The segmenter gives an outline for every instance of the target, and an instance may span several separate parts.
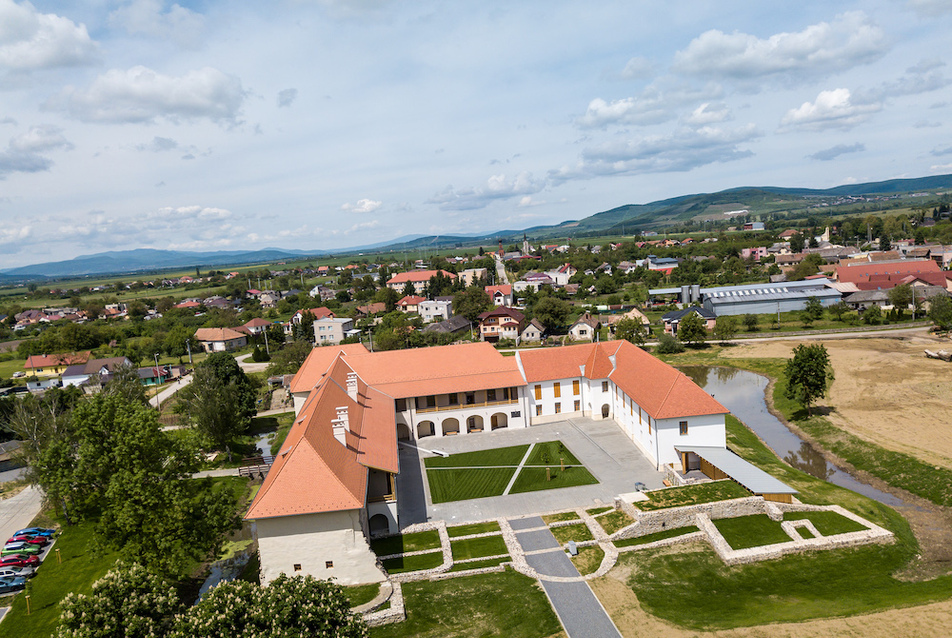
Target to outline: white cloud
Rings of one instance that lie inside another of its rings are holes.
[[[142,151],[161,152],[175,150],[179,148],[179,145],[177,141],[171,138],[155,136],[150,143],[137,145],[135,149]]]
[[[279,91],[277,99],[277,103],[278,107],[288,107],[296,100],[299,91],[295,88],[289,88]]]
[[[726,104],[720,103],[711,103],[705,102],[699,106],[688,116],[684,119],[685,123],[695,126],[702,126],[727,121],[733,118],[730,108]]]
[[[168,10],[163,11],[164,5],[163,0],[133,0],[113,11],[109,16],[110,24],[122,28],[132,35],[144,35],[156,38],[170,39],[180,45],[191,48],[197,47],[201,42],[201,36],[204,29],[204,16],[174,3]]]
[[[952,164],[946,164],[942,165],[934,165],[930,166],[930,171],[935,173],[940,174],[952,173]]]
[[[952,11],[952,1],[948,0],[908,0],[907,5],[921,15],[929,17],[936,17]]]
[[[0,67],[12,70],[26,70],[83,65],[95,62],[99,54],[98,45],[91,40],[85,25],[78,25],[66,18],[52,14],[39,13],[29,2],[18,4],[10,0],[0,0]]]
[[[52,160],[43,155],[53,150],[70,150],[74,146],[62,135],[62,129],[51,125],[41,125],[32,127],[26,132],[11,138],[6,149],[0,152],[0,180],[8,174],[17,172],[32,173],[40,172],[49,170],[53,164]]]
[[[143,66],[137,66],[125,71],[114,69],[96,78],[87,90],[70,87],[48,102],[47,108],[63,108],[73,117],[82,121],[107,123],[152,122],[160,118],[172,121],[206,118],[217,121],[234,121],[240,112],[245,95],[239,79],[209,67],[189,72],[179,77],[164,75]]]
[[[378,209],[382,204],[382,202],[369,199],[360,199],[354,204],[346,203],[341,206],[341,210],[346,212],[361,213],[369,213]]]
[[[344,235],[348,235],[357,232],[361,231],[368,230],[378,227],[380,224],[379,220],[371,220],[373,221],[362,222],[355,224],[343,232]]]
[[[878,102],[866,103],[853,103],[849,89],[842,88],[819,92],[815,102],[805,102],[799,107],[788,111],[780,123],[783,128],[800,128],[814,130],[823,130],[831,128],[838,128],[845,129],[850,128],[864,121],[872,114],[882,110],[882,104]]]
[[[582,129],[604,128],[610,125],[643,125],[656,124],[676,118],[676,109],[688,103],[719,97],[723,91],[717,84],[711,84],[699,89],[685,85],[664,86],[665,82],[661,81],[648,86],[637,96],[607,102],[600,98],[593,99],[589,104],[585,114],[576,120],[576,124]]]
[[[689,171],[707,164],[731,161],[751,156],[752,151],[740,149],[738,145],[752,140],[762,135],[752,123],[732,129],[707,126],[698,129],[684,128],[669,135],[650,136],[633,140],[607,143],[584,150],[580,161],[573,167],[565,167],[549,172],[549,180],[556,185],[570,180],[586,179],[607,176]]]
[[[622,72],[622,77],[626,79],[637,79],[649,77],[653,70],[653,65],[651,61],[644,57],[634,57],[629,60]]]
[[[838,15],[832,22],[821,22],[796,33],[779,33],[764,39],[749,34],[737,32],[730,34],[717,30],[706,31],[692,41],[687,48],[676,53],[673,67],[677,72],[693,75],[746,79],[792,73],[821,74],[845,69],[874,61],[883,55],[887,47],[884,31],[870,22],[865,13],[858,11]]]
[[[843,154],[866,151],[865,145],[861,143],[857,143],[850,145],[837,145],[830,148],[819,151],[808,156],[809,158],[822,161],[830,161]]]
[[[13,224],[0,227],[0,245],[7,251],[13,249],[14,252],[18,252],[21,246],[20,242],[26,240],[32,236],[32,227],[27,224],[20,225],[18,224]]]
[[[438,204],[441,210],[473,210],[483,208],[495,200],[506,199],[534,194],[542,190],[545,186],[545,181],[536,179],[528,172],[523,172],[511,178],[503,174],[491,176],[485,186],[461,189],[455,189],[451,186],[429,199],[428,203]]]

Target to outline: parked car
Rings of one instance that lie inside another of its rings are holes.
[[[12,378],[22,378],[26,376],[25,372],[23,371],[17,371],[13,373]]]
[[[12,566],[26,566],[35,568],[38,567],[41,561],[38,556],[25,554],[12,554],[0,557],[0,568]]]
[[[24,535],[52,537],[56,534],[56,530],[48,528],[43,528],[35,527],[33,528],[27,528],[16,531],[14,536],[20,535]]]
[[[0,594],[8,593],[24,589],[26,584],[26,578],[22,577],[14,577],[12,578],[6,578],[0,579]]]
[[[9,567],[0,567],[0,579],[4,578],[21,577],[27,578],[32,577],[35,573],[35,569],[32,567],[15,567],[11,566]]]
[[[45,546],[50,543],[49,537],[25,535],[17,535],[8,539],[7,543],[20,542],[24,542],[40,546],[41,547]]]
[[[42,549],[40,546],[23,542],[6,543],[0,551],[0,555],[19,554],[19,553],[32,554],[37,554],[41,553]]]

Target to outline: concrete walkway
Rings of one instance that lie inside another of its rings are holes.
[[[181,377],[169,384],[155,396],[152,397],[149,401],[150,405],[157,408],[169,398],[184,387],[191,383],[193,375],[191,374]]]
[[[16,495],[6,499],[0,500],[0,535],[4,539],[11,537],[15,531],[29,527],[31,522],[40,512],[43,500],[43,493],[37,488],[33,486],[28,486]]]
[[[540,582],[569,638],[622,638],[620,633],[603,607],[561,547],[541,517],[529,517],[510,520],[509,525],[516,532],[515,536],[525,555],[525,560],[532,569],[539,574]],[[554,577],[560,580],[548,580],[546,576]],[[566,581],[575,578],[579,581]]]

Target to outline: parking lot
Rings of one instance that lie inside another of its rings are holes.
[[[450,524],[612,503],[615,496],[636,491],[636,483],[643,483],[646,489],[662,488],[663,476],[624,434],[613,420],[573,419],[526,428],[497,430],[478,434],[424,439],[418,445],[424,450],[437,450],[451,454],[500,447],[546,441],[561,440],[598,480],[598,484],[432,505],[428,492],[422,458],[429,453],[407,446],[400,446],[400,473],[397,477],[398,508],[401,527],[429,520],[445,520]]]

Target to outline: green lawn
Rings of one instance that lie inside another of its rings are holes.
[[[456,541],[451,542],[452,554],[454,561],[463,560],[508,554],[508,549],[502,536],[490,536]]]
[[[379,556],[384,556],[401,553],[406,553],[441,548],[441,542],[437,530],[429,530],[410,534],[397,535],[370,541],[371,549]]]
[[[593,573],[599,568],[604,557],[604,550],[598,545],[595,546],[580,548],[576,556],[571,557],[571,561],[575,566],[580,575],[585,575]]]
[[[559,441],[550,441],[545,442],[536,443],[526,463],[527,466],[552,466],[559,467],[562,462],[566,465],[582,465],[572,452]]]
[[[383,561],[383,566],[390,574],[430,569],[440,566],[443,562],[443,556],[442,551],[406,557],[401,557],[389,559]]]
[[[447,457],[433,457],[424,459],[425,468],[444,467],[458,468],[463,467],[486,466],[517,466],[522,460],[529,446],[525,445],[489,449],[466,453],[454,454]]]
[[[573,511],[565,512],[542,516],[543,520],[546,524],[550,524],[554,522],[560,522],[574,520],[579,520],[579,515]]]
[[[868,529],[868,528],[852,520],[832,511],[808,511],[804,512],[784,512],[784,520],[798,520],[807,519],[811,521],[819,532],[825,536],[861,531]],[[797,528],[801,535],[807,532],[802,528]]]
[[[663,531],[645,535],[640,537],[613,541],[614,545],[619,548],[648,544],[658,541],[681,536],[699,531],[696,526],[687,526],[685,527],[668,529]]]
[[[603,507],[594,508],[585,510],[589,515],[596,516],[614,509],[614,506],[605,506]]]
[[[116,562],[119,554],[109,551],[92,549],[90,545],[93,535],[94,522],[88,522],[66,527],[54,545],[54,549],[30,582],[32,614],[27,617],[25,597],[21,592],[12,599],[12,608],[0,625],[0,638],[46,638],[53,633],[59,622],[60,611],[59,604],[68,592],[89,593],[93,583],[104,575]],[[54,550],[59,548],[62,559],[62,564],[57,563]],[[10,598],[6,598],[3,604],[9,604]]]
[[[568,467],[562,472],[557,466],[549,469],[548,479],[545,467],[525,467],[520,473],[509,493],[520,493],[595,484],[599,481],[584,467]]]
[[[342,589],[352,608],[369,602],[375,598],[380,592],[380,583],[372,583],[370,584],[345,587]]]
[[[627,513],[621,510],[617,510],[596,518],[596,522],[603,528],[606,533],[610,535],[629,525],[635,523]]]
[[[432,469],[426,472],[430,490],[431,499],[434,504],[448,502],[498,496],[502,494],[515,472],[515,466],[510,468],[480,469]]]
[[[504,572],[477,575],[432,582],[426,581],[407,583],[403,585],[407,617],[406,621],[370,629],[371,638],[481,638],[495,636],[510,638],[546,638],[561,631],[561,626],[544,593],[534,580],[508,569]]]
[[[584,523],[555,527],[550,530],[560,544],[564,544],[570,541],[581,542],[595,539],[592,532]]]
[[[779,543],[791,542],[791,538],[782,528],[780,522],[771,520],[766,514],[758,514],[749,516],[717,520],[712,522],[724,537],[730,547],[737,550]]]
[[[453,572],[466,571],[488,567],[492,567],[512,560],[508,555],[507,557],[497,558],[493,558],[456,564],[448,571]]]
[[[469,535],[500,531],[500,524],[496,521],[487,521],[489,522],[471,524],[452,527],[447,528],[448,535],[452,538]]]
[[[751,496],[750,492],[733,481],[725,480],[653,491],[644,493],[650,500],[637,502],[633,505],[640,510],[646,511],[740,498]]]

